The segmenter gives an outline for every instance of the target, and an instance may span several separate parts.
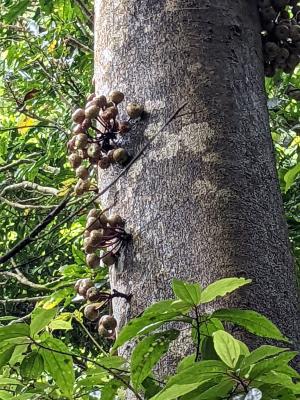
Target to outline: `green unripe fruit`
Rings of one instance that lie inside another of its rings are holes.
[[[94,159],[98,158],[98,160],[101,156],[101,150],[100,146],[96,143],[93,143],[89,145],[87,151],[88,157],[90,157]]]
[[[118,148],[113,151],[113,155],[112,156],[114,161],[120,164],[123,164],[127,162],[129,157],[129,156],[126,150],[122,148]]]

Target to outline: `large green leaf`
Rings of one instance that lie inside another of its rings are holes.
[[[215,350],[218,355],[223,362],[231,368],[235,368],[240,356],[241,351],[239,342],[231,335],[225,331],[221,330],[213,333],[213,341]]]
[[[185,394],[191,392],[199,386],[201,384],[195,383],[192,383],[188,384],[175,384],[168,388],[160,392],[150,399],[153,400],[169,400],[176,399]]]
[[[167,321],[173,320],[181,316],[183,308],[182,307],[182,302],[180,302],[180,306],[175,302],[177,306],[173,308],[171,302],[166,303],[165,300],[163,303],[165,307],[164,312],[159,312],[159,308],[155,305],[146,310],[146,312],[140,317],[133,319],[126,325],[122,328],[119,334],[113,347],[115,349],[120,346],[121,346],[127,341],[135,337],[154,331]]]
[[[249,310],[231,309],[222,309],[214,312],[212,315],[213,318],[218,318],[223,321],[231,322],[237,325],[241,326],[250,332],[258,336],[279,340],[284,341],[289,341],[272,322],[265,317],[259,313],[254,311]]]
[[[163,354],[167,352],[170,343],[178,337],[179,332],[173,329],[168,331],[157,333],[147,337],[140,342],[135,348],[132,354],[131,361],[131,377],[132,383],[134,388],[139,389],[141,385],[144,380],[150,373],[152,369],[159,360]]]
[[[3,347],[0,351],[0,369],[8,363],[14,351],[15,346],[10,344],[7,346]]]
[[[20,368],[20,372],[22,376],[23,377],[32,379],[36,379],[40,376],[44,369],[44,363],[43,358],[37,351],[33,351],[24,358],[21,364]]]
[[[287,172],[284,176],[284,180],[286,184],[285,188],[285,192],[287,192],[293,184],[295,180],[300,172],[300,162],[299,162]]]
[[[54,308],[49,310],[39,307],[38,307],[32,312],[31,317],[31,321],[30,328],[31,336],[34,336],[43,329],[47,326],[54,317],[58,311]]]
[[[236,385],[233,381],[227,378],[225,378],[215,385],[199,394],[199,395],[196,400],[213,400],[221,398],[226,398],[226,397]]]
[[[232,292],[240,287],[241,287],[252,282],[251,279],[239,278],[232,277],[234,278],[224,278],[212,283],[203,290],[201,296],[201,304],[209,302],[216,299],[217,297],[221,297],[227,294]]]
[[[220,361],[208,360],[195,363],[191,367],[185,368],[170,378],[167,383],[164,389],[161,390],[157,395],[152,398],[152,400],[168,400],[173,399],[181,395],[191,392],[205,382],[215,378],[222,377],[227,369],[225,365]]]
[[[61,340],[53,338],[47,338],[42,344],[42,346],[39,351],[44,361],[44,365],[46,370],[53,378],[63,394],[70,399],[72,397],[75,378],[72,357],[63,353],[70,353],[67,347]]]
[[[16,20],[17,18],[18,17],[23,15],[30,3],[30,0],[18,0],[17,3],[11,6],[8,11],[4,17],[4,20],[9,24],[10,24]]]
[[[14,338],[22,338],[29,337],[30,335],[29,327],[27,324],[21,323],[17,323],[19,324],[15,324],[4,326],[5,327],[0,327],[0,343],[4,340]]]
[[[244,358],[240,366],[241,370],[249,368],[252,365],[264,359],[275,355],[285,351],[289,349],[285,348],[281,348],[274,346],[268,345],[264,345],[260,347],[251,352],[248,356]]]
[[[249,375],[251,379],[255,379],[259,377],[261,375],[268,373],[269,371],[276,370],[277,367],[281,367],[282,365],[286,364],[294,358],[298,353],[289,351],[288,352],[284,352],[274,357],[269,358],[261,361],[255,364],[251,370]]]
[[[173,278],[172,286],[174,293],[178,298],[184,302],[193,306],[197,306],[200,302],[201,298],[201,286],[198,284],[191,284],[180,280],[174,279]]]

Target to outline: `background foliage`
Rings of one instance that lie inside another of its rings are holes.
[[[3,0],[0,6],[1,21],[0,28],[1,69],[0,86],[0,205],[1,226],[0,253],[4,253],[27,235],[64,197],[75,182],[74,174],[66,161],[66,145],[71,126],[70,117],[73,109],[83,105],[87,94],[92,91],[93,61],[93,28],[92,1],[72,0]],[[58,365],[70,365],[72,357],[58,352],[72,352],[96,359],[98,353],[105,354],[111,345],[108,341],[94,346],[97,340],[96,329],[93,323],[83,324],[80,308],[80,299],[76,299],[73,287],[76,280],[83,277],[90,277],[102,288],[106,288],[107,271],[103,269],[96,273],[86,267],[82,250],[82,239],[76,237],[85,224],[85,213],[65,223],[52,232],[51,228],[78,208],[78,199],[72,196],[68,205],[56,219],[41,236],[2,268],[0,275],[0,304],[1,324],[13,326],[15,321],[30,321],[38,313],[43,326],[32,328],[31,337],[41,334],[49,347],[57,349],[58,353],[52,355]],[[300,231],[299,222],[300,201],[299,183],[300,169],[299,148],[300,144],[299,101],[300,97],[299,74],[298,69],[292,77],[281,72],[265,82],[269,97],[270,121],[275,148],[280,183],[293,251],[298,265],[300,260]],[[53,378],[44,376],[35,388],[39,394],[44,391],[44,398],[70,397],[70,385],[84,367],[78,362],[75,368],[66,369],[68,376],[56,377],[51,373],[51,363],[46,367],[43,350],[30,343],[32,352],[28,353],[28,344],[22,339],[19,345],[7,343],[0,356],[0,368],[6,365],[0,378],[0,399],[9,399],[17,392],[20,399],[33,398],[26,395],[33,382],[29,379],[40,377],[45,367]],[[115,388],[99,366],[99,382],[108,381],[106,400],[112,398],[109,393],[115,393],[122,385],[118,380]],[[87,374],[80,384],[89,393],[76,398],[90,398],[94,383]],[[110,362],[118,369],[124,362],[117,357]],[[15,333],[15,338],[28,337],[25,331]],[[22,380],[22,384],[10,382],[4,379]],[[142,377],[135,376],[137,388]],[[164,338],[167,342],[173,338],[172,333]],[[62,393],[65,380],[69,382]],[[40,307],[33,310],[38,300]],[[149,392],[155,389],[149,384]]]

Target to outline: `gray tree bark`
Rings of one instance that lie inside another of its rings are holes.
[[[242,276],[253,279],[253,284],[224,301],[221,305],[254,309],[263,313],[279,326],[286,335],[299,343],[299,314],[296,282],[275,168],[274,153],[270,134],[265,94],[259,20],[256,2],[247,0],[95,0],[95,76],[97,93],[106,94],[114,88],[125,92],[126,102],[136,101],[144,104],[149,116],[127,135],[124,146],[134,155],[183,101],[189,102],[183,111],[153,143],[146,153],[102,200],[104,207],[117,200],[113,210],[125,218],[127,230],[133,234],[132,250],[127,253],[124,266],[119,265],[111,269],[111,283],[113,288],[134,294],[129,307],[122,299],[114,302],[114,313],[121,325],[155,301],[169,297],[171,281],[174,277],[206,285],[221,277]],[[119,171],[116,166],[101,175],[100,186],[109,182]],[[181,355],[186,351],[184,342],[176,351]]]

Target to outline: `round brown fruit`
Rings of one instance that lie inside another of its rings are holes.
[[[98,218],[101,211],[99,209],[93,208],[95,209],[91,209],[88,214],[87,216],[88,218],[92,217],[94,218]]]
[[[290,36],[293,41],[296,42],[300,40],[300,26],[298,25],[294,25],[290,27]]]
[[[108,331],[108,330],[104,328],[102,324],[99,324],[98,327],[98,334],[103,337],[107,337],[107,338],[111,336],[112,334],[112,333]]]
[[[128,161],[129,156],[127,152],[124,148],[116,148],[113,153],[113,157],[114,161],[120,164],[123,164],[127,162],[125,161]]]
[[[107,253],[102,259],[103,263],[107,266],[111,266],[115,264],[117,260],[116,256],[110,253]]]
[[[116,91],[112,91],[109,95],[109,100],[115,104],[119,104],[120,103],[124,100],[124,94],[122,92],[115,90]]]
[[[80,124],[82,123],[85,118],[85,113],[83,109],[79,108],[77,109],[76,109],[72,115],[72,120],[77,123]]]
[[[95,268],[99,267],[100,261],[100,257],[95,254],[88,254],[86,257],[86,261],[87,265],[91,268]]]
[[[84,250],[86,254],[92,254],[96,252],[94,251],[98,250],[93,246],[91,245],[89,237],[86,237],[84,240],[83,244]]]
[[[105,329],[110,330],[114,330],[117,326],[117,322],[115,318],[113,316],[109,315],[104,315],[100,318],[99,322]]]
[[[74,136],[73,138],[68,141],[67,144],[67,149],[69,154],[74,152],[75,150],[75,140],[76,140]]]
[[[113,113],[108,109],[104,111],[101,115],[102,118],[105,122],[109,122],[112,118],[113,120]]]
[[[110,216],[107,218],[108,225],[109,224],[111,227],[124,226],[124,221],[121,217],[121,216],[117,214],[114,214]]]
[[[75,291],[78,292],[78,290],[80,286],[82,279],[78,279],[80,280],[77,280],[74,286]]]
[[[90,181],[88,179],[84,180],[81,179],[81,177],[78,181],[79,186],[81,187],[84,192],[87,192],[89,190],[90,186]]]
[[[83,166],[79,166],[76,170],[76,175],[78,178],[87,179],[87,178],[89,174],[88,170],[87,168]]]
[[[99,115],[100,109],[101,108],[96,105],[92,105],[87,108],[86,107],[85,113],[85,117],[91,119],[95,118]]]
[[[88,136],[86,134],[82,133],[81,133],[77,135],[76,134],[76,139],[75,144],[78,149],[83,149],[87,146],[88,142]]]
[[[86,279],[82,279],[78,289],[78,293],[83,296],[85,296],[88,289],[94,286],[93,282],[88,278],[84,278]]]
[[[280,40],[284,40],[288,38],[289,36],[290,30],[288,26],[284,24],[280,25],[277,25],[274,32],[276,37]]]
[[[141,116],[144,110],[144,108],[142,105],[135,103],[129,103],[126,107],[126,111],[130,118],[135,119]]]
[[[88,217],[86,224],[86,229],[90,231],[99,229],[100,227],[101,229],[101,224],[98,218],[96,217]]]
[[[94,159],[96,158],[100,158],[101,156],[101,150],[100,146],[97,143],[93,143],[89,145],[87,151],[88,156]]]
[[[97,230],[95,229],[90,232],[90,243],[91,245],[96,247],[99,243],[100,242],[102,241],[104,233],[103,229],[99,229]]]
[[[99,301],[100,299],[100,294],[99,290],[95,287],[92,287],[87,290],[86,295],[87,300],[92,301],[90,302]]]
[[[110,161],[108,157],[106,156],[103,157],[103,158],[99,160],[98,165],[101,169],[105,169],[109,168],[110,164]]]
[[[81,125],[82,126],[82,130],[85,132],[86,131],[90,128],[91,124],[91,120],[89,118],[85,118]]]
[[[78,135],[76,134],[83,133],[84,130],[83,129],[81,124],[77,124],[73,129],[73,134]]]
[[[101,96],[96,97],[93,99],[93,103],[97,106],[101,108],[106,107],[107,103],[107,100],[105,96],[101,95]]]
[[[92,100],[96,97],[95,93],[92,93],[87,96],[87,100],[88,102]]]
[[[81,157],[77,154],[74,153],[72,154],[68,157],[68,159],[73,169],[74,168],[78,168],[81,164],[82,160]]]
[[[93,304],[88,304],[84,309],[84,315],[87,319],[91,321],[95,321],[99,316],[99,311],[96,309],[97,305]]]

